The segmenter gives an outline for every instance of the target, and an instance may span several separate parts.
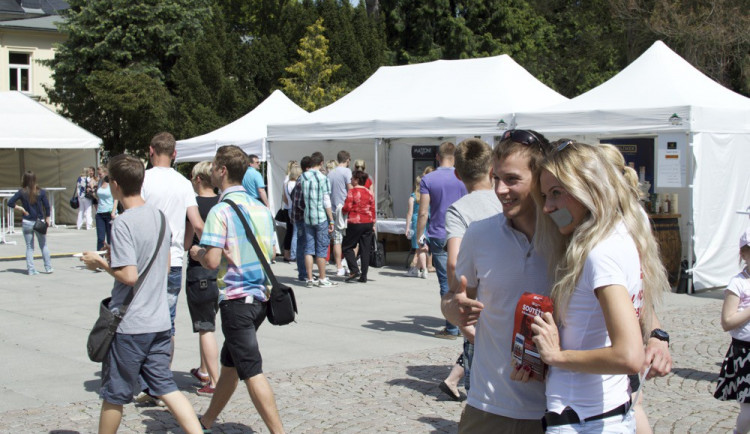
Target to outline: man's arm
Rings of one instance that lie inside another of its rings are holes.
[[[217,269],[220,264],[223,250],[217,247],[209,246],[205,247],[197,245],[191,247],[189,253],[192,259],[198,261],[202,267],[212,270]]]
[[[133,286],[137,283],[138,275],[137,267],[133,265],[111,268],[107,260],[95,252],[88,251],[83,253],[83,255],[80,260],[85,264],[88,269],[92,270],[96,270],[100,268],[107,272],[118,281],[129,286]]]
[[[471,288],[467,288],[467,281],[465,276],[461,276],[456,288],[450,289],[441,300],[441,310],[445,318],[451,323],[463,327],[468,326],[472,326],[476,323],[483,308],[483,304],[476,300],[476,287]]]
[[[187,216],[188,220],[192,226],[195,233],[199,239],[202,235],[202,232],[204,227],[204,223],[200,215],[198,206],[189,206],[186,211]]]
[[[455,276],[457,260],[462,239],[461,237],[453,237],[448,239],[446,247],[447,251],[447,266],[448,280],[449,288],[453,288],[458,286]]]
[[[270,208],[267,196],[265,187],[258,187],[257,189],[260,201],[268,208]]]
[[[416,234],[413,235],[417,237],[417,243],[419,246],[419,241],[424,234],[426,227],[429,213],[430,195],[427,193],[423,193],[420,195],[419,210],[417,224],[417,229]]]

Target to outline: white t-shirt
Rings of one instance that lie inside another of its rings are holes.
[[[161,167],[153,167],[145,172],[145,176],[141,191],[141,195],[147,203],[161,210],[165,215],[169,224],[172,236],[170,247],[170,267],[182,267],[185,253],[184,246],[185,225],[187,209],[192,206],[198,208],[191,182],[178,172],[171,168]]]
[[[732,278],[729,283],[726,290],[731,292],[738,296],[740,300],[738,307],[738,311],[742,311],[750,307],[750,276],[743,271]],[[728,331],[733,338],[748,342],[750,342],[750,320],[740,327]]]
[[[602,311],[594,290],[607,285],[620,285],[626,288],[638,313],[642,304],[642,286],[640,262],[636,245],[621,221],[610,235],[591,250],[585,261],[583,271],[568,305],[564,324],[560,328],[560,342],[562,350],[589,350],[612,346]],[[629,383],[626,375],[606,375],[582,373],[551,367],[549,373],[547,385],[547,409],[560,414],[568,405],[583,419],[612,410],[629,400]]]
[[[477,409],[494,414],[516,419],[541,419],[545,409],[544,384],[538,381],[523,383],[510,380],[511,356],[515,310],[521,295],[526,292],[548,295],[550,287],[545,260],[533,250],[533,244],[520,232],[512,228],[503,214],[472,222],[463,237],[456,267],[456,277],[465,276],[469,287],[477,287],[477,299],[484,304],[476,329],[474,356],[471,367],[471,383],[467,403]]]

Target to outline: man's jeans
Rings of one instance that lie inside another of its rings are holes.
[[[440,288],[440,294],[441,298],[449,292],[447,270],[447,252],[445,248],[446,243],[445,239],[434,238],[430,237],[428,241],[428,247],[433,259],[432,261],[435,268]],[[445,324],[445,328],[447,332],[453,335],[458,335],[458,327],[446,321]]]
[[[178,267],[170,267],[167,285],[167,299],[169,307],[171,322],[171,335],[175,336],[175,321],[177,304],[182,282],[182,266]]]
[[[296,230],[296,255],[295,257],[298,269],[298,280],[307,280],[307,274],[305,262],[305,247],[306,243],[305,226],[304,220],[298,220],[300,221],[295,221],[294,226]]]

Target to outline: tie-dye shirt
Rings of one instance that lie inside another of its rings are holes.
[[[241,185],[228,188],[223,192],[218,204],[211,209],[205,223],[200,243],[203,246],[217,247],[223,250],[222,258],[217,278],[218,285],[221,292],[220,300],[241,298],[252,295],[256,300],[263,302],[268,299],[268,282],[261,264],[252,245],[246,236],[242,222],[234,210],[228,203],[222,202],[225,198],[234,201],[243,213],[268,261],[271,259],[273,230],[273,218],[269,209],[260,202],[249,196]]]

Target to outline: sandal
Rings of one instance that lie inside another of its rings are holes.
[[[205,373],[200,372],[199,368],[194,368],[190,370],[190,373],[203,385],[210,382],[210,378],[208,374],[203,374]]]

